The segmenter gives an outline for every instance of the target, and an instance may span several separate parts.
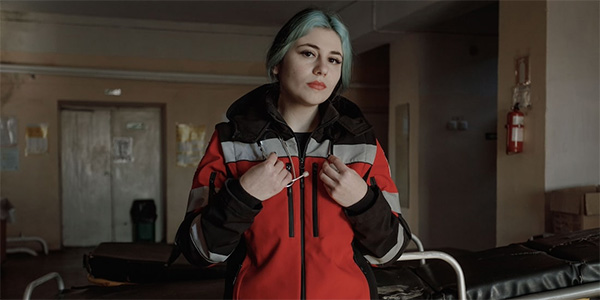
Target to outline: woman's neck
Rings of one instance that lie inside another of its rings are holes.
[[[278,110],[290,128],[295,132],[311,132],[318,126],[320,118],[318,111],[318,106],[307,106],[299,105],[285,101],[278,101]]]

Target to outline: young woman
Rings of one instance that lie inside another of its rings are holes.
[[[205,265],[227,261],[225,299],[377,299],[376,285],[369,265],[381,265],[397,260],[409,241],[410,232],[399,211],[393,211],[390,207],[399,208],[397,190],[390,176],[387,160],[369,125],[356,105],[338,94],[349,85],[352,55],[348,32],[337,16],[311,8],[300,12],[287,22],[276,36],[267,56],[267,69],[274,82],[255,89],[232,104],[227,113],[229,122],[218,124],[204,156],[195,174],[189,198],[187,213],[175,241],[190,262]]]

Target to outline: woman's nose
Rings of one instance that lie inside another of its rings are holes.
[[[322,76],[326,76],[328,72],[327,63],[327,62],[320,59],[316,61],[316,64],[313,70],[313,74]]]

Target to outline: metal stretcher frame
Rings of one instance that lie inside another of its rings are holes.
[[[25,290],[23,297],[24,300],[28,300],[30,299],[34,289],[38,286],[53,279],[56,279],[58,287],[59,293],[60,294],[65,288],[64,282],[61,276],[56,272],[51,272],[34,280],[28,284]]]
[[[418,252],[406,252],[401,255],[398,261],[402,261],[421,260],[421,265],[425,264],[426,259],[437,259],[442,260],[449,264],[454,270],[456,274],[457,279],[458,293],[458,300],[466,300],[466,287],[464,274],[462,269],[460,265],[453,257],[446,253],[439,251],[425,251],[422,243],[418,237],[413,234],[411,236],[412,241],[417,245]]]
[[[21,236],[19,237],[6,237],[6,243],[17,242],[37,242],[41,245],[45,255],[48,255],[48,248],[47,244],[43,238],[33,236],[29,237]],[[29,254],[33,256],[37,256],[37,252],[32,249],[25,247],[7,247],[6,252],[9,253],[25,253]]]

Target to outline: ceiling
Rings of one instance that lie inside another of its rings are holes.
[[[192,22],[257,26],[280,26],[296,12],[310,5],[317,5],[322,8],[337,11],[352,2],[344,1],[163,1],[105,1],[99,0],[56,1],[2,0],[0,8],[4,10],[14,10],[103,17],[128,18],[183,22]]]
[[[338,13],[349,28],[355,50],[361,52],[389,42],[399,34],[410,32],[439,32],[455,34],[486,35],[497,36],[498,12],[498,0],[459,1],[455,0],[428,0],[410,1],[406,0],[386,1],[212,1],[147,1],[143,0],[113,1],[82,0],[70,1],[47,0],[43,1],[21,0],[1,0],[0,10],[62,14],[114,18],[157,20],[179,22],[191,22],[215,24],[228,24],[250,26],[279,27],[297,12],[306,7],[313,6]]]

